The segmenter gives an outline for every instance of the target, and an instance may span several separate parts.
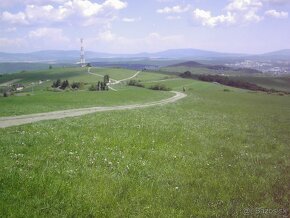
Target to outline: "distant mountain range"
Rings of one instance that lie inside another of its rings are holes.
[[[202,60],[225,59],[236,59],[241,58],[263,60],[290,60],[290,49],[287,49],[263,54],[257,55],[240,54],[230,53],[225,53],[209,51],[194,49],[173,49],[154,53],[121,54],[101,53],[89,51],[85,52],[85,55],[87,62],[97,61],[99,59],[191,59]],[[58,63],[62,62],[67,63],[76,63],[80,58],[80,52],[76,50],[70,50],[66,51],[60,50],[48,50],[46,51],[42,51],[27,53],[10,53],[0,52],[0,62],[33,62]]]

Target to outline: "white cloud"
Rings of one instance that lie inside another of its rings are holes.
[[[204,26],[214,27],[218,25],[224,24],[229,25],[229,24],[233,24],[236,22],[235,18],[231,12],[227,12],[227,14],[226,15],[212,16],[211,12],[199,9],[195,9],[193,13],[193,18],[194,20],[199,22]]]
[[[279,18],[288,18],[288,12],[280,11],[281,12],[274,10],[269,10],[265,12],[265,15],[270,17]]]
[[[238,19],[242,22],[249,22],[247,23],[255,22],[259,22],[264,19],[256,13],[263,7],[263,0],[231,0],[231,2],[227,5],[225,9],[228,11],[235,12],[236,14],[237,19]]]
[[[231,0],[231,2],[226,6],[226,10],[231,11],[245,11],[250,9],[251,10],[255,9],[255,10],[262,7],[263,5],[263,3],[259,0]]]
[[[113,34],[110,30],[106,30],[106,31],[99,33],[98,38],[98,39],[102,41],[109,42],[113,41],[117,39],[117,36]]]
[[[180,47],[184,47],[185,40],[182,35],[169,35],[165,36],[155,32],[151,33],[144,37],[140,38],[128,38],[121,36],[115,34],[110,31],[112,30],[108,30],[99,33],[97,37],[91,38],[86,39],[87,43],[90,45],[92,50],[109,50],[116,53],[120,52],[124,52],[125,47],[127,52],[135,52],[146,51],[150,52],[153,51],[157,51],[165,49]]]
[[[68,42],[70,41],[68,37],[64,36],[62,29],[56,28],[49,28],[43,27],[45,28],[39,28],[35,30],[29,32],[28,37],[33,40],[38,40],[38,39],[46,41],[47,40],[59,43]]]
[[[256,14],[256,12],[252,10],[249,10],[248,12],[243,15],[243,18],[245,22],[251,22],[249,23],[253,22],[257,22],[255,23],[262,21],[263,19],[264,18]]]
[[[20,12],[15,14],[9,13],[11,12],[4,11],[0,17],[0,20],[13,24],[28,24],[28,22],[26,18],[26,14],[22,12]]]
[[[162,9],[158,9],[157,12],[158,13],[163,14],[178,13],[183,13],[189,11],[190,7],[190,5],[188,5],[184,7],[183,7],[179,5],[175,5],[177,6],[170,7],[166,7]]]
[[[238,25],[250,23],[256,23],[261,21],[265,18],[258,13],[263,9],[263,2],[267,0],[231,0],[224,9],[227,14],[216,15],[218,16],[212,16],[211,11],[207,11],[199,9],[195,9],[193,13],[193,20],[200,22],[204,26],[214,27],[220,25],[224,24],[229,25],[234,25],[232,24]]]
[[[126,8],[127,6],[127,2],[125,2],[118,0],[106,0],[103,5],[105,7],[112,8],[116,10],[120,10]]]
[[[45,2],[58,3],[58,5],[52,4],[38,5],[40,4],[30,4],[25,7],[24,11],[19,12],[14,14],[7,11],[4,11],[0,17],[0,21],[9,23],[18,24],[32,24],[46,22],[52,23],[53,22],[61,22],[68,21],[71,19],[78,20],[80,24],[82,22],[86,25],[91,25],[98,22],[97,19],[101,19],[105,18],[110,20],[114,17],[113,12],[123,9],[127,7],[127,3],[123,1],[119,0],[105,0],[102,4],[96,3],[91,0],[53,0]],[[35,3],[38,1],[34,1]]]
[[[263,0],[264,2],[272,4],[281,4],[279,5],[285,4],[289,4],[290,2],[289,0]]]
[[[72,12],[67,8],[63,6],[60,6],[57,8],[51,5],[38,6],[34,5],[27,5],[25,11],[26,20],[31,24],[35,23],[36,22],[55,22],[62,21],[68,17]]]
[[[122,17],[122,21],[124,22],[131,23],[136,22],[141,20],[141,17],[135,18],[124,17],[123,19]]]

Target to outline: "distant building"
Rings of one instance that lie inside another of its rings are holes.
[[[24,89],[24,85],[20,84],[17,84],[13,85],[13,88],[17,91],[22,91]]]

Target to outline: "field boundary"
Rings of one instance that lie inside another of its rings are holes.
[[[31,123],[47,120],[52,120],[66,118],[71,117],[75,117],[93,113],[100,112],[110,111],[123,110],[128,110],[155,106],[168,104],[169,103],[173,103],[187,96],[186,94],[180,92],[172,91],[170,92],[176,94],[172,97],[158,101],[150,102],[142,104],[128,105],[121,106],[99,107],[95,107],[75,109],[66,110],[58,111],[43,113],[32,114],[28,115],[24,115],[5,117],[0,117],[0,128],[3,128],[15,126]]]

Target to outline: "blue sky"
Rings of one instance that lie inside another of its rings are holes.
[[[290,48],[290,0],[148,0],[144,1],[140,0],[0,0],[0,51],[7,52],[25,52],[41,50],[59,49],[64,50],[79,49],[81,36],[85,40],[85,49],[100,52],[125,53],[152,52],[176,48],[193,48],[225,52],[244,53],[259,53]]]

